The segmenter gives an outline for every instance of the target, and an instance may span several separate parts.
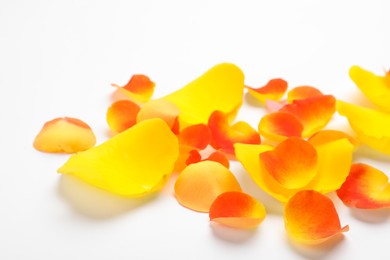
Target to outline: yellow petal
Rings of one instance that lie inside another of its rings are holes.
[[[179,154],[179,147],[177,139],[165,122],[160,119],[150,119],[139,123],[112,138],[100,145],[86,151],[75,154],[57,171],[60,173],[73,175],[92,185],[116,194],[130,197],[143,195],[152,192],[161,187],[161,183],[166,180],[173,170],[175,162]]]

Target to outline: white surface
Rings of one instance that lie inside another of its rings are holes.
[[[247,232],[216,228],[209,224],[208,215],[193,212],[178,205],[172,194],[172,182],[156,197],[144,202],[122,199],[105,193],[72,179],[62,177],[55,172],[69,156],[63,155],[50,155],[34,151],[31,143],[45,121],[61,116],[72,116],[82,119],[92,126],[100,143],[107,138],[105,116],[113,89],[109,83],[125,84],[133,73],[147,73],[157,84],[155,96],[160,96],[176,89],[191,81],[214,65],[224,61],[235,63],[245,72],[247,84],[258,87],[273,77],[284,77],[291,86],[311,85],[345,100],[367,103],[348,77],[349,66],[356,64],[379,73],[390,66],[390,1],[191,1],[9,1],[0,1],[0,118],[1,122],[0,147],[1,163],[0,202],[0,259],[244,259],[389,259],[390,216],[388,211],[370,212],[350,211],[332,194],[343,225],[350,224],[350,231],[337,243],[317,248],[307,248],[292,245],[286,237],[280,206],[260,191],[251,181],[239,165],[234,164],[232,168],[245,190],[265,202],[268,212],[266,219],[255,232]],[[360,161],[369,161],[388,173],[389,158],[363,148],[355,158]],[[263,110],[250,105],[251,98],[245,97],[246,103],[239,116],[256,127]],[[346,123],[335,116],[336,125]]]

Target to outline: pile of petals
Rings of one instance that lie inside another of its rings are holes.
[[[113,101],[107,110],[106,119],[113,136],[95,147],[96,139],[91,127],[81,120],[68,117],[52,119],[45,124],[34,140],[34,147],[43,152],[72,154],[65,164],[58,169],[59,173],[73,175],[89,184],[118,195],[128,197],[137,197],[156,192],[162,189],[172,174],[177,174],[174,190],[175,197],[180,205],[197,212],[209,213],[210,221],[233,228],[254,229],[266,218],[266,209],[261,202],[242,189],[235,175],[230,169],[230,160],[238,160],[259,188],[278,200],[284,207],[284,219],[286,232],[292,240],[306,244],[319,244],[349,230],[349,225],[341,226],[338,214],[332,200],[326,195],[334,191],[346,206],[367,209],[390,208],[390,185],[386,174],[369,165],[354,161],[354,152],[363,144],[386,154],[390,153],[390,74],[378,76],[357,66],[351,67],[350,78],[379,109],[366,108],[342,101],[311,86],[297,86],[289,90],[287,81],[277,78],[258,88],[245,85],[243,72],[233,64],[224,63],[215,66],[193,81],[176,91],[163,97],[153,98],[155,84],[148,76],[140,74],[133,75],[128,83],[122,87],[113,83],[115,90],[123,95],[121,99]],[[242,104],[245,90],[257,100],[260,108],[265,108],[266,115],[259,116],[257,130],[246,122],[234,119]],[[353,136],[336,129],[324,129],[337,112],[347,118],[357,136]]]

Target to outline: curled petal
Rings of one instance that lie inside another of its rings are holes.
[[[285,207],[284,213],[285,227],[288,234],[292,239],[298,242],[308,244],[319,244],[335,236],[336,235],[349,230],[349,226],[341,227],[340,221],[336,210],[331,200],[327,197],[318,192],[310,190],[305,190],[297,193],[289,200]]]
[[[323,95],[321,91],[314,87],[308,86],[300,86],[292,89],[288,92],[287,96],[288,103],[292,103],[295,100],[300,100],[314,97]]]
[[[375,110],[359,106],[341,101],[337,101],[337,110],[339,114],[346,117],[349,121],[350,125],[357,135],[357,138],[363,143],[373,148],[386,154],[390,154],[390,114]]]
[[[250,229],[256,227],[264,220],[266,213],[264,206],[251,196],[245,193],[233,191],[220,194],[214,201],[211,206],[209,214],[210,220],[224,225],[236,228]]]
[[[280,111],[290,113],[296,116],[300,120],[304,127],[302,134],[302,136],[307,137],[311,135],[321,129],[329,122],[333,115],[335,111],[336,99],[331,95],[323,95],[321,96],[317,96],[300,100],[294,100],[293,103],[285,105]]]
[[[267,99],[272,100],[278,100],[282,98],[282,97],[285,93],[288,87],[288,83],[284,80],[280,78],[274,78],[276,79],[272,79],[264,86],[259,88],[255,88],[247,87],[249,93],[258,100],[263,103],[265,103]]]
[[[352,79],[357,86],[364,94],[369,100],[375,104],[390,113],[390,73],[387,73],[383,76],[379,76],[358,66],[352,66],[349,71],[350,78]]]
[[[256,130],[251,127],[248,123],[242,121],[238,122],[231,126],[229,125],[228,120],[226,115],[220,111],[214,111],[211,115],[208,121],[208,125],[211,132],[212,137],[211,144],[215,149],[220,149],[229,154],[234,154],[234,149],[233,144],[237,143],[260,144],[261,141],[260,136]]]
[[[117,133],[120,133],[136,124],[136,119],[137,115],[140,110],[139,105],[129,100],[121,100],[116,102],[115,102],[109,107],[107,111],[106,118],[108,124],[111,130]]]
[[[171,173],[179,154],[179,147],[177,139],[165,122],[160,119],[151,119],[143,121],[115,136],[104,143],[98,146],[71,156],[69,160],[57,171],[60,173],[73,175],[92,185],[116,194],[129,197],[140,196],[152,192],[161,187]]]
[[[195,124],[197,125],[192,125],[182,129],[178,137],[179,139],[179,144],[184,145],[196,148],[202,150],[206,148],[208,144],[210,144],[211,137],[211,133],[207,125],[203,124]]]
[[[357,208],[367,209],[390,208],[390,184],[387,175],[375,168],[366,164],[360,163],[352,164],[349,175],[344,183],[338,191],[337,189],[337,195],[347,206]]]
[[[336,130],[322,130],[318,132],[309,137],[308,141],[312,144],[316,146],[316,145],[320,145],[324,144],[341,139],[346,138],[355,148],[358,144],[358,140],[344,132]]]
[[[162,98],[175,104],[180,109],[181,113],[179,119],[181,128],[186,127],[190,125],[202,123],[206,124],[212,112],[216,110],[219,110],[228,115],[230,122],[234,118],[238,110],[242,103],[244,84],[244,76],[241,70],[233,64],[223,63],[212,68],[201,76],[181,89]]]
[[[268,139],[274,141],[280,142],[289,137],[301,137],[302,132],[303,130],[303,126],[301,122],[292,114],[283,112],[274,112],[263,116],[259,123],[258,127],[259,133]]]
[[[129,81],[125,86],[121,87],[115,84],[112,84],[112,86],[116,87],[134,101],[143,103],[149,100],[153,94],[155,86],[155,83],[151,81],[149,77],[145,75],[139,74],[134,74]]]
[[[203,212],[209,212],[210,207],[214,200],[222,193],[229,191],[241,191],[240,186],[235,177],[228,169],[219,163],[211,161],[203,161],[188,166],[181,172],[175,184],[175,194],[178,201],[183,206],[196,211]]]
[[[50,121],[46,122],[36,137],[35,137],[33,145],[35,149],[43,152],[54,153],[72,153],[86,150],[94,146],[96,142],[96,138],[91,128],[86,123],[81,120],[75,118],[67,117],[62,118],[57,118]]]

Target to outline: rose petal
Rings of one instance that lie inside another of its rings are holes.
[[[315,145],[320,145],[324,144],[341,139],[346,138],[355,148],[358,144],[358,140],[356,139],[344,132],[336,130],[322,130],[318,132],[313,134],[308,140],[311,144]]]
[[[367,108],[348,103],[341,101],[337,101],[337,110],[340,115],[347,117],[348,120],[352,128],[355,132],[359,140],[363,143],[373,148],[386,154],[390,154],[390,114]]]
[[[302,132],[303,130],[303,126],[299,120],[293,114],[282,112],[275,112],[266,115],[262,117],[259,123],[258,128],[260,134],[270,140],[279,142],[284,140],[288,137],[301,137]]]
[[[211,134],[210,130],[207,125],[203,124],[195,124],[197,125],[192,125],[185,128],[181,131],[178,137],[179,139],[179,144],[184,145],[196,148],[201,150],[205,149],[210,142],[211,138]]]
[[[344,183],[337,192],[338,197],[349,207],[365,209],[369,209],[390,208],[390,185],[388,176],[381,171],[369,165],[361,163],[356,163],[351,166],[349,175]]]
[[[153,94],[155,86],[155,83],[151,81],[149,77],[145,75],[139,74],[134,74],[129,81],[125,86],[121,87],[115,84],[111,85],[120,89],[121,91],[134,101],[143,103],[149,100]]]
[[[136,119],[138,112],[139,114],[140,109],[139,105],[129,100],[122,100],[115,102],[109,107],[107,111],[106,118],[108,124],[111,130],[117,133],[120,133],[136,124]]]
[[[245,193],[234,191],[226,192],[221,194],[215,199],[210,208],[209,216],[210,220],[227,226],[236,228],[249,229],[257,227],[260,223],[264,220],[266,213],[264,206],[251,196]]]
[[[224,192],[231,191],[241,191],[240,186],[235,177],[228,169],[219,163],[211,161],[203,161],[198,163],[192,164],[185,168],[180,174],[175,184],[175,194],[178,201],[183,206],[196,211],[203,212],[209,212],[210,207],[217,196]]]
[[[96,142],[96,138],[92,130],[86,123],[81,120],[75,118],[67,117],[62,118],[57,118],[50,121],[46,122],[36,137],[35,137],[33,145],[35,149],[43,152],[54,153],[72,153],[86,150],[94,146]]]
[[[267,99],[272,100],[278,100],[282,98],[282,97],[285,93],[288,87],[288,83],[284,80],[280,78],[274,78],[276,79],[271,79],[265,86],[258,88],[253,88],[246,86],[247,89],[250,94],[262,103],[265,103]]]
[[[214,152],[208,156],[205,160],[213,161],[218,162],[224,166],[229,169],[230,165],[228,158],[226,157],[224,153],[217,151]]]
[[[57,171],[60,173],[73,175],[92,185],[116,194],[129,197],[144,195],[154,191],[158,188],[162,187],[162,182],[164,182],[171,173],[179,154],[179,150],[177,138],[171,131],[165,122],[160,119],[150,119],[139,123],[125,131],[115,136],[104,143],[98,146],[71,156],[69,160]]]
[[[317,244],[322,243],[342,232],[345,232],[349,230],[349,226],[341,227],[338,215],[332,201],[327,197],[318,192],[310,190],[304,190],[306,191],[301,191],[294,195],[288,202],[285,207],[284,213],[285,227],[288,234],[292,239],[298,242],[308,244]]]
[[[295,100],[300,100],[314,97],[323,95],[321,91],[314,87],[308,86],[300,86],[292,89],[288,92],[287,96],[288,103],[291,103]]]

